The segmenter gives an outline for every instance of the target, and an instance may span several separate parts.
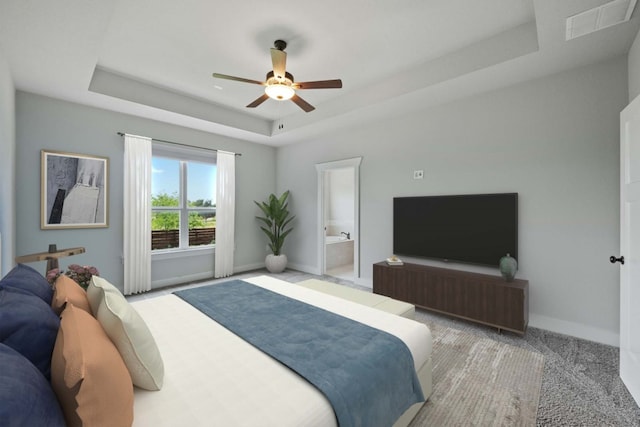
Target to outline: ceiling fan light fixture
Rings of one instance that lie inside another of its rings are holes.
[[[317,81],[310,81],[299,83],[294,83],[294,78],[292,74],[286,71],[286,54],[285,50],[287,43],[281,40],[277,40],[273,43],[275,47],[270,49],[273,69],[267,72],[265,81],[264,82],[223,74],[213,73],[213,77],[264,86],[264,93],[245,107],[250,108],[256,108],[267,100],[272,99],[278,101],[292,100],[295,104],[307,113],[312,111],[316,108],[296,94],[296,89],[319,89],[342,88],[342,82],[340,79]]]
[[[272,99],[280,101],[290,100],[295,94],[295,90],[289,85],[285,83],[273,83],[265,86],[265,93]]]

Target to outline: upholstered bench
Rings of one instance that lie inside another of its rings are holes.
[[[348,300],[387,312],[405,317],[410,319],[414,319],[415,309],[414,305],[384,296],[338,284],[316,279],[311,279],[296,283],[298,285]]]

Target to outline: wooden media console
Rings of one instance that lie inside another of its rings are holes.
[[[400,266],[390,266],[385,261],[373,265],[373,292],[410,303],[422,308],[495,327],[500,331],[504,329],[521,334],[525,333],[528,322],[528,281],[519,279],[508,282],[498,276],[406,263]]]

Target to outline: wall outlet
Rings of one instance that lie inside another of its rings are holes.
[[[414,170],[413,174],[413,178],[416,179],[423,179],[424,175],[424,174],[423,170]]]

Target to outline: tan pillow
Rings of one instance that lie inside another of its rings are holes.
[[[98,320],[119,351],[129,371],[134,385],[147,390],[160,390],[162,386],[164,377],[164,367],[161,355],[154,339],[148,327],[140,315],[126,300],[117,288],[101,277],[93,276],[87,290],[88,297],[93,314]]]
[[[129,374],[119,353],[96,319],[86,312],[68,303],[62,313],[60,326],[52,356],[51,383],[61,405],[68,426],[131,426],[133,419],[133,386]]]
[[[60,315],[64,308],[65,303],[70,302],[77,308],[79,308],[91,314],[91,310],[86,291],[76,282],[68,276],[64,275],[60,275],[56,280],[54,284],[54,289],[53,298],[51,304],[52,308],[56,314]]]

